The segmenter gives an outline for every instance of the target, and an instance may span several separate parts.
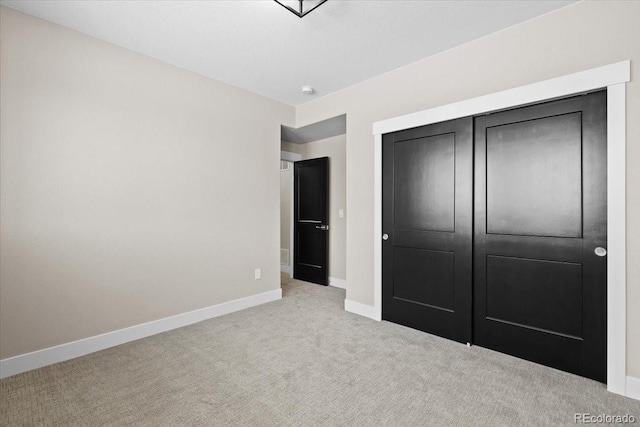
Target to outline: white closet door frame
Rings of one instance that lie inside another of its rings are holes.
[[[607,390],[618,394],[627,395],[627,383],[633,380],[626,377],[626,154],[626,101],[625,86],[630,80],[630,60],[604,66],[491,94],[384,120],[373,123],[374,149],[374,278],[374,305],[371,310],[358,310],[358,314],[364,314],[376,320],[381,320],[382,297],[382,134],[458,118],[476,115],[568,96],[598,89],[607,89],[607,203],[607,239],[607,379]],[[347,300],[344,308],[363,305]]]

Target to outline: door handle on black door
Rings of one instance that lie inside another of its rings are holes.
[[[387,241],[389,237],[388,234],[384,233],[382,236],[382,239],[386,241],[386,239]]]
[[[318,225],[314,227],[317,229],[323,230],[325,231],[329,230],[329,226],[327,225]]]
[[[595,254],[600,257],[604,257],[607,253],[606,249],[602,247],[596,247],[594,251]]]

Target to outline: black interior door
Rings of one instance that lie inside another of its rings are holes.
[[[383,135],[383,232],[389,237],[383,243],[383,319],[462,342],[471,342],[472,224],[472,118],[465,118]]]
[[[606,381],[606,260],[604,256],[606,243],[606,91],[483,116],[475,119],[474,324],[474,342],[479,345],[601,381]]]
[[[328,157],[294,162],[294,278],[323,285],[328,285],[328,161]]]

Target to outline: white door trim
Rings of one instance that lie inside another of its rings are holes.
[[[292,162],[291,167],[291,190],[289,194],[290,214],[290,221],[289,226],[290,240],[289,245],[290,249],[289,254],[289,265],[290,269],[289,274],[290,278],[294,277],[295,248],[295,223],[294,225],[295,212],[294,199],[295,183],[294,162]],[[301,159],[301,155],[297,154]]]
[[[443,121],[559,98],[607,87],[607,153],[608,157],[607,186],[608,217],[607,224],[608,241],[607,270],[608,294],[607,309],[607,390],[626,396],[626,190],[626,106],[625,83],[630,81],[630,60],[609,65],[454,103],[373,123],[374,147],[374,245],[374,305],[368,317],[381,321],[382,300],[382,134]]]

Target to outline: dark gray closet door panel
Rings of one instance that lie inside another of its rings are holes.
[[[453,252],[397,247],[394,250],[394,269],[393,294],[395,299],[401,299],[443,310],[454,311],[454,287],[455,275],[454,256]],[[416,286],[417,282],[421,286]]]
[[[595,256],[594,248],[606,245],[606,92],[600,92],[475,118],[474,303],[474,343],[503,352],[602,381],[606,381],[606,258]]]
[[[582,191],[581,180],[582,168],[581,113],[575,113],[550,117],[487,128],[487,195],[487,233],[561,237],[582,237]]]
[[[472,168],[472,119],[466,118],[422,127],[383,136],[383,232],[389,236],[383,245],[383,319],[388,320],[462,342],[471,340],[471,298]]]
[[[488,255],[486,259],[487,271],[487,299],[486,316],[493,321],[516,324],[522,327],[543,330],[552,333],[582,338],[583,277],[581,264]]]
[[[394,228],[398,229],[453,232],[455,225],[454,210],[455,202],[455,134],[449,133],[404,141],[396,143],[394,151],[395,163],[402,166],[394,170]]]

